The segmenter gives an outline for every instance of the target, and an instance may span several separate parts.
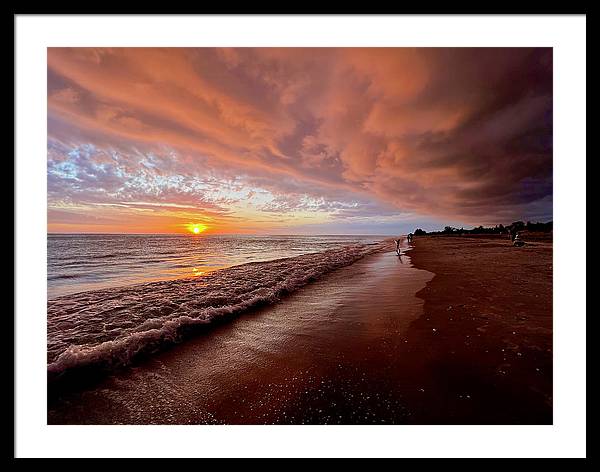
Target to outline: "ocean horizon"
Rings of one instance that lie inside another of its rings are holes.
[[[217,234],[202,235],[161,233],[148,234],[118,233],[48,233],[48,262],[47,269],[48,299],[86,291],[120,287],[143,283],[201,276],[216,270],[252,262],[262,262],[324,251],[354,244],[369,244],[380,241],[390,236],[358,235],[245,235]]]

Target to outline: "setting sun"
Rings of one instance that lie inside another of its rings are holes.
[[[202,224],[188,224],[187,227],[189,231],[195,234],[199,234],[203,232],[207,229],[207,226]]]

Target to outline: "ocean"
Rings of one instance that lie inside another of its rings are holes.
[[[48,234],[48,371],[51,376],[60,375],[66,371],[83,367],[110,368],[129,364],[137,356],[157,351],[163,347],[180,341],[193,330],[263,305],[275,303],[282,297],[334,270],[351,264],[367,255],[393,249],[393,243],[383,237],[364,236],[208,236],[166,235],[66,235]]]
[[[384,237],[362,236],[245,236],[146,235],[76,234],[49,234],[47,267],[48,299],[80,292],[149,282],[201,276],[212,271],[251,262],[261,262],[333,249],[352,244],[369,244],[379,241]]]

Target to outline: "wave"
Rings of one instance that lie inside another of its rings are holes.
[[[50,381],[66,372],[83,368],[99,368],[103,370],[128,365],[138,356],[152,353],[182,340],[197,328],[206,326],[261,306],[276,303],[281,297],[298,289],[332,271],[351,264],[367,255],[389,248],[387,241],[375,244],[359,244],[326,251],[264,262],[253,262],[220,270],[199,278],[154,282],[126,287],[84,292],[54,299],[48,302],[48,372]]]
[[[131,254],[130,252],[120,251],[115,252],[100,254],[94,254],[86,253],[85,255],[81,255],[81,260],[83,261],[87,260],[106,259],[119,258],[123,257],[130,258]],[[68,260],[72,258],[72,256],[55,256],[55,259],[59,261]]]
[[[59,274],[57,275],[52,275],[48,276],[47,280],[53,280],[70,279],[74,279],[79,278],[85,276],[81,274]]]

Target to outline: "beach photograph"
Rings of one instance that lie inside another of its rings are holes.
[[[552,50],[547,48],[48,48],[48,423],[64,424],[550,424],[552,420]]]
[[[262,17],[265,33],[247,17],[162,16],[112,18],[67,17],[46,32],[52,40],[38,43],[29,55],[37,85],[26,99],[39,105],[43,127],[35,148],[44,145],[43,169],[21,160],[19,173],[33,193],[23,200],[42,200],[40,212],[16,210],[41,231],[20,223],[17,234],[17,363],[18,386],[15,401],[31,435],[17,437],[53,457],[65,450],[78,457],[115,452],[119,456],[308,456],[314,449],[320,457],[493,455],[493,448],[521,448],[518,456],[553,449],[546,438],[585,418],[562,408],[585,409],[585,391],[577,381],[566,381],[565,370],[585,383],[585,358],[569,363],[585,349],[585,295],[585,271],[565,264],[585,264],[585,201],[568,203],[586,191],[583,180],[566,194],[562,179],[585,167],[585,117],[558,112],[577,103],[586,86],[573,88],[570,102],[556,91],[565,86],[564,52],[545,39],[527,41],[517,21],[513,40],[472,42],[388,41],[385,35],[427,37],[418,24],[442,25],[442,18],[364,17],[366,36],[355,35],[361,16],[340,18],[339,43],[325,39],[327,17]],[[583,133],[584,139],[564,142],[563,119]],[[171,27],[170,40],[147,41],[158,25]],[[479,30],[486,19],[463,18],[466,32]],[[290,42],[262,39],[290,34]],[[553,32],[554,17],[539,22]],[[312,24],[317,32],[312,41],[305,34]],[[565,224],[565,207],[577,224]],[[125,36],[129,24],[140,36]],[[391,29],[397,19],[408,29]]]

